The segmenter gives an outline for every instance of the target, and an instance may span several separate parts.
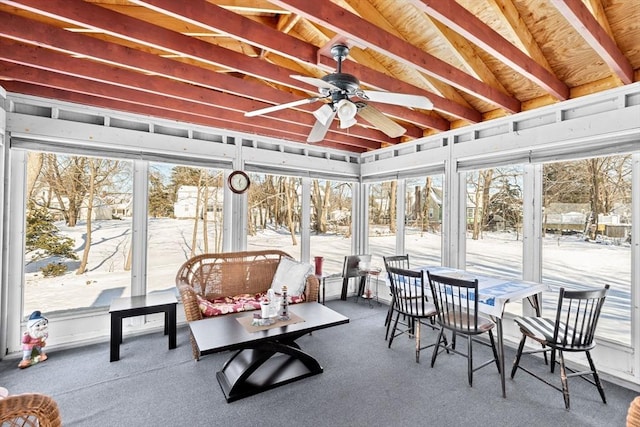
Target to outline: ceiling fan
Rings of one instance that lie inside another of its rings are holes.
[[[296,75],[290,77],[318,87],[320,96],[316,96],[309,98],[269,107],[245,113],[247,117],[262,115],[283,109],[323,100],[327,102],[313,113],[316,121],[308,137],[306,142],[319,142],[324,138],[333,120],[337,116],[340,122],[338,127],[345,129],[350,127],[357,123],[355,116],[358,115],[390,137],[395,138],[404,134],[406,129],[387,117],[377,109],[363,101],[371,101],[425,109],[432,109],[433,105],[429,99],[423,96],[361,89],[359,80],[353,75],[342,72],[342,63],[349,53],[349,48],[341,43],[331,47],[331,52],[337,63],[337,72],[318,78]],[[354,101],[350,98],[356,96],[359,100]]]

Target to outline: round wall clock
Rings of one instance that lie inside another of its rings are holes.
[[[247,191],[250,185],[250,180],[248,175],[243,171],[233,171],[228,178],[228,185],[232,192],[238,194],[242,194]]]

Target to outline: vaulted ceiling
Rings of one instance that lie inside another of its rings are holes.
[[[357,125],[341,130],[336,119],[319,145],[355,152],[379,148],[640,81],[640,0],[359,0],[130,0],[0,0],[0,86],[10,91],[294,141],[304,144],[316,120],[312,113],[320,107],[312,102],[253,117],[245,117],[246,112],[318,96],[318,88],[290,75],[319,78],[335,71],[337,64],[329,49],[338,42],[351,48],[341,70],[358,77],[362,89],[426,96],[433,104],[432,111],[378,102],[368,103],[407,130],[401,137],[390,137],[360,116]]]

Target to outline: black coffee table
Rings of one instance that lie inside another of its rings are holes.
[[[304,322],[297,323],[255,332],[248,332],[236,317],[253,316],[253,311],[204,319],[189,323],[191,332],[201,355],[209,354],[229,350],[237,350],[226,362],[221,371],[217,372],[217,378],[227,401],[231,402],[282,385],[321,373],[323,369],[315,358],[301,350],[295,341],[300,337],[313,331],[348,323],[348,318],[316,302],[311,302],[288,306],[291,312],[302,318]]]

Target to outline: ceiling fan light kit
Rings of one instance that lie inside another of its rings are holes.
[[[345,129],[357,123],[355,117],[357,113],[357,108],[355,104],[347,99],[341,99],[336,105],[336,109],[337,115],[340,120],[340,128]]]
[[[333,118],[335,114],[331,104],[324,104],[323,106],[316,110],[313,114],[316,119],[323,125],[326,126]]]
[[[342,61],[349,55],[349,47],[338,43],[331,48],[331,52],[337,63],[337,71],[319,78],[296,75],[290,75],[295,79],[316,86],[320,95],[315,97],[269,107],[245,113],[247,117],[256,116],[321,100],[330,101],[312,113],[317,120],[308,137],[306,142],[318,142],[323,140],[333,120],[337,116],[340,121],[339,128],[345,129],[357,124],[356,115],[360,116],[383,133],[392,138],[398,137],[406,132],[404,128],[371,105],[361,101],[353,102],[349,97],[356,97],[366,101],[370,101],[423,109],[432,109],[433,105],[429,99],[424,96],[389,92],[364,90],[360,88],[360,82],[355,76],[342,72]]]

